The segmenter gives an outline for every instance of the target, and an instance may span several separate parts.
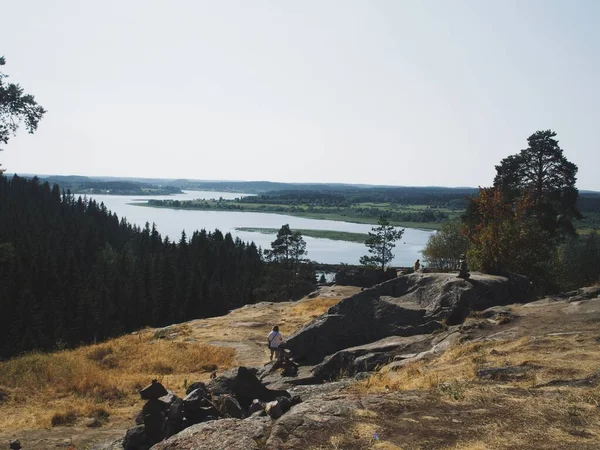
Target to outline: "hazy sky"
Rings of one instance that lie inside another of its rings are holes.
[[[567,158],[579,166],[578,188],[600,190],[600,154],[597,135],[600,118],[600,1],[458,0],[268,1],[264,0],[158,1],[4,0],[1,7],[0,52],[7,58],[6,72],[49,111],[34,136],[21,131],[0,155],[0,161],[10,172],[179,178],[368,183],[373,184],[471,186],[491,184],[499,160],[526,147],[526,138],[538,129],[554,129]]]

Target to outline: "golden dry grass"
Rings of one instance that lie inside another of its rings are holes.
[[[53,425],[72,425],[78,418],[102,416],[101,410],[117,417],[127,417],[140,402],[138,390],[154,378],[161,379],[169,389],[183,391],[185,383],[195,381],[216,368],[228,368],[233,364],[235,350],[203,344],[178,342],[155,339],[152,330],[146,330],[134,335],[127,335],[101,344],[48,354],[32,353],[0,363],[0,387],[8,396],[0,405],[0,428],[12,430],[47,427]]]
[[[584,334],[532,337],[500,342],[486,341],[458,345],[434,360],[413,362],[396,371],[384,371],[356,384],[355,390],[364,395],[369,393],[417,390],[426,391],[428,403],[422,405],[424,413],[437,416],[449,408],[487,411],[481,418],[473,423],[461,417],[461,427],[464,436],[455,444],[445,447],[433,447],[448,450],[459,450],[559,448],[600,448],[600,387],[592,385],[588,387],[538,387],[553,380],[570,380],[588,377],[599,369],[600,348],[596,334]],[[532,367],[523,378],[516,380],[493,381],[477,379],[478,369],[505,366],[527,366]],[[417,427],[423,423],[412,419]]]
[[[302,301],[295,304],[291,309],[290,316],[304,323],[306,321],[322,315],[331,307],[337,304],[341,299],[338,297],[318,297],[313,299]]]

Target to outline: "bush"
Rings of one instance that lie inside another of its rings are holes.
[[[455,220],[444,223],[439,231],[430,236],[426,246],[422,252],[425,264],[432,269],[444,271],[457,270],[461,254],[466,254],[468,246],[468,239],[463,233],[463,223],[459,220]]]
[[[577,236],[569,239],[560,247],[559,251],[560,275],[561,287],[566,290],[596,283],[600,280],[600,235],[595,231],[584,236]]]
[[[78,417],[77,413],[73,410],[69,410],[67,411],[53,414],[51,418],[51,427],[62,426],[69,426],[74,425]]]

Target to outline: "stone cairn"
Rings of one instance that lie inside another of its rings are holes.
[[[459,266],[459,273],[456,278],[461,278],[466,280],[469,279],[470,275],[468,268],[466,256],[463,254],[460,255]]]
[[[129,429],[123,441],[124,450],[147,450],[155,444],[173,435],[194,424],[226,418],[248,419],[259,416],[270,416],[274,421],[300,401],[299,397],[291,397],[287,391],[268,390],[258,379],[253,371],[244,367],[240,367],[212,379],[208,385],[197,381],[187,388],[185,398],[181,399],[167,389],[156,380],[140,391],[141,398],[147,401],[136,418],[136,426]]]

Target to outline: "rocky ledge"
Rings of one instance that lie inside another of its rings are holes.
[[[392,336],[408,336],[428,334],[447,326],[461,323],[473,310],[483,310],[493,306],[525,302],[532,298],[532,289],[528,280],[520,275],[501,276],[473,273],[468,280],[457,278],[456,274],[416,272],[382,283],[343,300],[307,326],[290,336],[286,344],[297,362],[312,364],[320,363],[325,357],[341,350],[367,344]]]

